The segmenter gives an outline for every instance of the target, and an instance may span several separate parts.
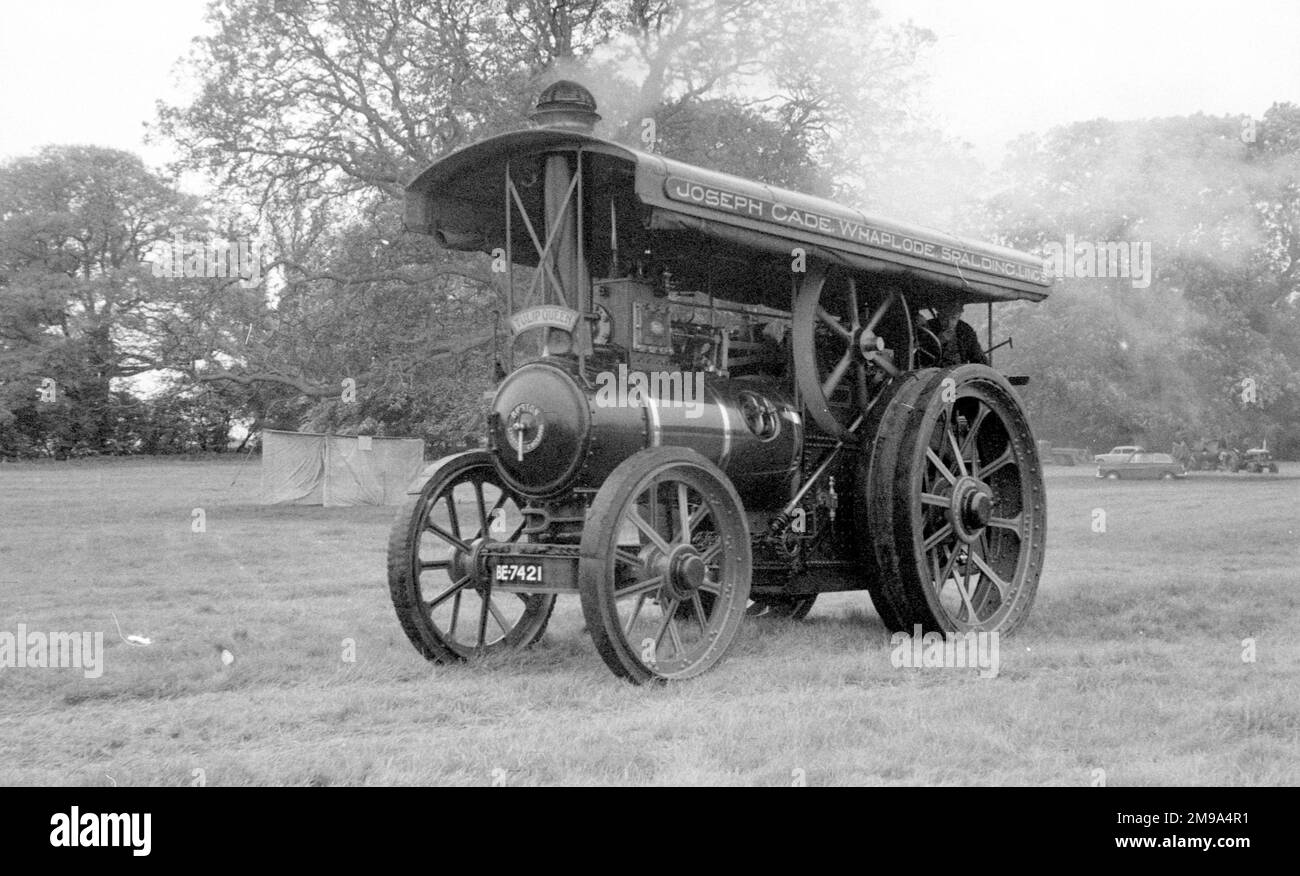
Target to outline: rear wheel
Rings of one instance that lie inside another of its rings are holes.
[[[1036,447],[1014,391],[1000,374],[983,365],[965,365],[934,373],[913,404],[898,396],[891,403],[903,428],[881,430],[880,469],[872,479],[872,539],[889,600],[905,629],[917,624],[927,631],[1011,632],[1025,620],[1036,593],[1044,556],[1046,520],[1045,495]]]
[[[890,530],[892,513],[888,500],[892,493],[892,472],[896,465],[898,444],[890,437],[906,427],[906,419],[937,370],[928,369],[903,375],[889,387],[882,404],[878,402],[862,434],[871,440],[860,448],[856,499],[854,510],[860,536],[856,539],[870,597],[877,613],[885,627],[892,632],[906,630],[901,613],[893,603],[892,590],[885,585],[893,572],[879,565],[875,544],[879,534]]]

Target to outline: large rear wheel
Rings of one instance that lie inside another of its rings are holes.
[[[965,365],[933,373],[913,402],[899,394],[891,402],[890,428],[882,428],[868,485],[873,549],[883,576],[886,596],[904,630],[919,624],[925,631],[1011,632],[1025,620],[1037,590],[1045,547],[1046,512],[1043,482],[1037,450],[1016,394],[1002,375],[983,365]]]

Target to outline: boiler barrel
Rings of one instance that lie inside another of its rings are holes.
[[[718,465],[731,479],[748,508],[777,507],[786,501],[799,464],[803,433],[801,418],[791,399],[766,381],[747,378],[728,380],[706,375],[626,372],[601,375],[588,385],[582,385],[564,360],[543,360],[522,366],[504,380],[494,399],[488,437],[504,481],[525,495],[538,498],[551,497],[575,488],[597,489],[618,464],[640,448],[656,446],[688,446]]]

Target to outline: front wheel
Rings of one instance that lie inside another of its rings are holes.
[[[580,548],[579,583],[583,616],[602,659],[616,675],[637,684],[690,678],[709,670],[725,656],[743,621],[751,588],[752,556],[748,525],[738,494],[721,470],[695,451],[677,446],[642,449],[613,470],[592,501]]]
[[[503,484],[487,451],[472,451],[443,458],[420,492],[406,504],[394,524],[388,545],[388,574],[391,598],[402,628],[416,649],[431,662],[446,663],[527,646],[541,638],[554,607],[555,595],[506,593],[493,595],[487,575],[480,575],[472,558],[476,547],[485,541],[516,543],[526,540],[520,499]]]

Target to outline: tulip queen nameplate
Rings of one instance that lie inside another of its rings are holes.
[[[555,305],[542,305],[521,310],[510,317],[511,332],[516,335],[533,328],[546,327],[572,332],[581,314],[572,309]]]

